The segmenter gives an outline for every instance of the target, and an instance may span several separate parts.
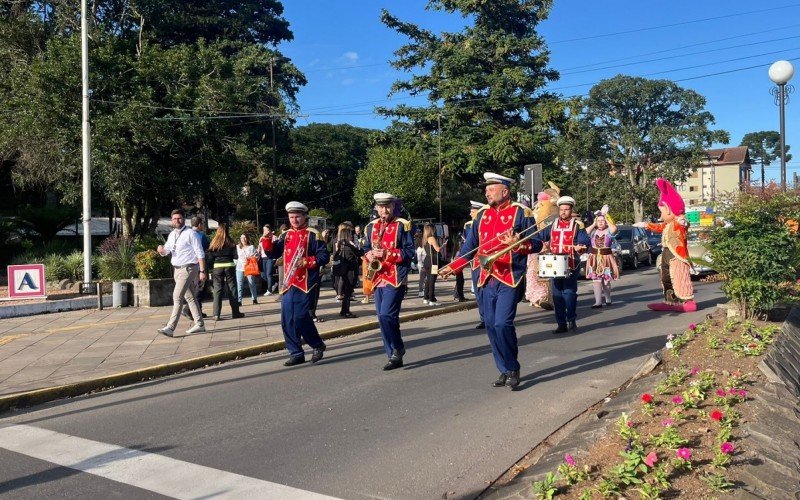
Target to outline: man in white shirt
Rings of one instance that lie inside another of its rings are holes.
[[[198,279],[201,283],[207,279],[207,273],[205,261],[205,254],[199,234],[195,231],[185,226],[183,210],[177,209],[172,211],[171,218],[173,230],[170,234],[165,245],[159,245],[157,250],[161,256],[171,255],[171,263],[174,269],[175,287],[173,293],[173,308],[171,316],[166,326],[158,330],[162,334],[172,338],[178,322],[182,306],[182,300],[187,303],[195,324],[185,332],[189,334],[205,332],[203,320],[195,296]]]

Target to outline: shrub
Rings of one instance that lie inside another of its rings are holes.
[[[161,256],[156,250],[145,250],[135,254],[134,260],[137,273],[140,279],[157,279],[170,277],[170,259]]]
[[[69,270],[66,265],[66,260],[64,256],[57,254],[49,254],[35,263],[42,263],[45,267],[45,279],[49,282],[59,281],[69,277]]]
[[[798,195],[779,193],[759,196],[743,193],[723,211],[723,215],[730,224],[726,227],[716,228],[710,235],[710,249],[715,268],[727,279],[722,289],[730,299],[736,302],[743,317],[749,318],[767,312],[778,302],[784,299],[785,289],[781,284],[795,279],[800,261],[800,243],[797,236],[786,222],[798,219]]]
[[[110,237],[101,246],[100,255],[97,260],[97,265],[99,270],[99,274],[102,279],[117,281],[117,280],[135,278],[137,271],[134,259],[135,254],[132,241],[126,239],[118,238],[114,241]]]
[[[235,243],[239,245],[239,240],[242,234],[246,233],[252,245],[257,244],[260,233],[258,229],[253,221],[235,221],[231,223],[229,230],[230,236]]]
[[[71,279],[74,281],[78,281],[83,279],[84,259],[83,252],[76,250],[64,257],[63,262],[65,269],[67,275],[62,279],[66,278]],[[95,259],[91,259],[93,265]]]

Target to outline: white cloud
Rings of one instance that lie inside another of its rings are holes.
[[[352,51],[348,51],[343,54],[340,58],[343,62],[351,63],[352,64],[358,62],[359,58],[359,57],[358,53]]]

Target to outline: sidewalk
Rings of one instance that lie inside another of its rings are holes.
[[[284,349],[280,320],[280,305],[273,296],[260,298],[258,305],[252,305],[248,295],[241,308],[245,318],[231,319],[228,303],[224,301],[221,321],[205,318],[206,333],[184,335],[192,323],[185,318],[180,318],[174,339],[156,332],[169,318],[172,307],[97,309],[38,315],[21,318],[0,319],[0,411],[16,406],[23,406],[84,393],[101,388],[124,384],[235,359]],[[356,297],[360,300],[351,302],[351,310],[358,318],[346,319],[339,316],[340,305],[327,282],[322,290],[317,314],[324,321],[316,325],[324,339],[377,329],[374,303],[362,304],[360,292]],[[417,275],[411,275],[409,293],[402,306],[401,322],[475,307],[474,300],[459,304],[451,299],[455,280],[437,282],[438,307],[425,306],[417,295]],[[204,301],[203,310],[210,316],[212,304]],[[478,320],[476,314],[465,316],[465,321]]]

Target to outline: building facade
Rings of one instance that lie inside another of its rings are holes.
[[[715,202],[722,195],[740,192],[744,186],[749,186],[752,171],[748,148],[745,146],[706,150],[706,158],[702,160],[700,166],[693,169],[686,181],[676,184],[676,188],[684,199],[688,207],[704,205]]]

